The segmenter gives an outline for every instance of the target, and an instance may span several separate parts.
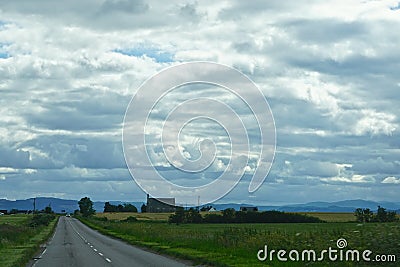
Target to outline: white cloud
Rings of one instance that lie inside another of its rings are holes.
[[[320,180],[326,182],[331,183],[339,182],[350,183],[375,183],[375,179],[372,177],[370,177],[362,175],[354,174],[349,177],[339,176],[327,178],[323,178]]]
[[[399,127],[395,122],[396,118],[393,114],[386,114],[381,112],[377,112],[372,110],[362,110],[362,118],[358,121],[354,127],[354,132],[358,135],[363,135],[367,133],[374,135],[383,134],[392,135],[394,131]]]
[[[397,178],[393,176],[389,176],[391,177],[387,177],[383,179],[381,183],[388,184],[400,184],[400,178]]]
[[[14,173],[18,171],[17,169],[4,167],[0,167],[0,173],[6,174],[7,173]]]

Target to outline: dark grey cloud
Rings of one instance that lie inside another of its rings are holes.
[[[261,15],[267,13],[273,13],[282,12],[282,13],[290,11],[301,12],[302,9],[307,9],[307,7],[318,1],[312,0],[301,1],[291,2],[286,2],[268,1],[258,0],[249,2],[245,2],[238,0],[240,1],[230,1],[229,6],[222,9],[219,13],[220,19],[225,20],[229,19],[234,20],[246,19],[252,16]]]
[[[25,168],[29,166],[30,157],[30,153],[27,151],[6,146],[0,146],[0,166],[2,167],[19,168]]]
[[[60,169],[67,167],[74,166],[79,168],[102,169],[124,168],[126,167],[122,151],[122,145],[120,141],[120,136],[112,136],[102,137],[90,136],[74,137],[66,135],[44,135],[23,143],[20,145],[30,148],[34,148],[46,152],[48,160],[47,165],[43,165],[34,160],[30,164],[26,165],[32,168],[49,169],[55,168]]]
[[[53,25],[48,25],[50,28],[54,26],[65,26],[86,27],[92,29],[103,31],[117,30],[128,31],[135,29],[150,29],[161,28],[167,25],[171,25],[178,26],[187,20],[189,15],[194,15],[189,19],[193,22],[197,22],[203,15],[196,11],[195,4],[187,4],[183,6],[176,3],[167,3],[157,0],[149,1],[109,0],[100,1],[90,0],[83,2],[75,0],[57,3],[47,0],[40,0],[40,3],[23,0],[18,3],[1,0],[0,10],[5,13],[24,16],[37,15],[37,19],[42,20],[48,23],[52,21]]]
[[[105,0],[101,6],[100,11],[104,15],[106,15],[113,12],[132,13],[143,13],[147,11],[149,9],[149,5],[147,4],[143,1],[138,1],[118,0]]]
[[[304,58],[299,58],[291,60],[288,57],[289,63],[290,63],[299,67],[332,75],[341,76],[347,76],[368,75],[381,75],[390,72],[397,72],[399,65],[398,61],[392,60],[398,56],[393,57],[381,58],[376,58],[365,56],[357,55],[348,58],[342,61],[332,60],[334,59],[323,59],[319,61],[312,60]]]
[[[369,30],[368,24],[360,21],[353,21],[347,22],[331,18],[333,19],[293,19],[279,25],[282,29],[293,37],[305,43],[314,43],[319,45],[323,45],[358,38],[368,38]]]
[[[371,173],[375,174],[396,175],[400,175],[400,161],[398,160],[391,160],[385,157],[383,157],[379,156],[379,157],[356,161],[354,163],[352,169],[358,173],[363,174],[371,174]]]
[[[89,89],[78,92],[63,95],[70,101],[65,100],[50,102],[45,102],[41,100],[33,101],[32,105],[36,105],[40,106],[42,110],[38,113],[26,113],[25,117],[28,123],[39,128],[43,128],[55,130],[97,130],[118,129],[122,124],[125,107],[129,101],[129,98],[113,93],[99,94],[92,90]]]

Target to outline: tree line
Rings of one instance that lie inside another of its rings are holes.
[[[399,220],[395,211],[388,211],[384,208],[380,206],[379,205],[377,211],[375,214],[368,208],[363,209],[361,208],[357,208],[354,212],[355,217],[358,222],[363,222],[361,223],[368,222],[394,222]]]
[[[138,212],[137,208],[134,205],[127,203],[116,205],[114,205],[109,202],[105,202],[104,208],[103,212]],[[79,208],[79,212],[82,216],[87,217],[95,214],[96,211],[95,211],[93,207],[93,203],[90,198],[86,197],[84,197],[78,202]],[[77,214],[78,210],[74,212]]]
[[[133,205],[128,203],[116,205],[110,204],[110,202],[105,202],[104,208],[104,212],[138,212],[137,208]]]
[[[198,210],[192,208],[186,211],[182,208],[177,208],[176,212],[170,216],[168,221],[171,223],[181,224],[182,223],[310,223],[325,222],[318,218],[306,215],[299,214],[293,213],[287,213],[273,210],[273,211],[256,212],[244,211],[236,211],[232,208],[229,208],[222,211],[222,214],[217,214],[213,213],[207,214],[203,217]]]

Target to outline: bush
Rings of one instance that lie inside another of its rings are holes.
[[[174,214],[169,216],[169,218],[168,222],[170,223],[174,223],[178,224],[186,222],[185,221],[185,212],[183,208],[179,207],[178,206]]]
[[[248,212],[240,211],[236,212],[231,209],[226,209],[223,213],[223,215],[209,216],[205,216],[205,222],[210,223],[214,223],[218,222],[223,223],[312,223],[323,222],[323,221],[315,217],[299,214],[292,213],[288,213],[277,211],[252,212]],[[220,216],[219,221],[217,216]]]
[[[108,221],[108,218],[106,217],[95,217],[93,218],[99,221]]]
[[[137,222],[138,221],[136,217],[131,216],[127,217],[124,221],[123,219],[122,222],[129,222],[127,223],[133,222]]]
[[[39,214],[34,214],[29,223],[30,228],[31,227],[35,227],[43,225],[48,226],[50,222],[54,220],[55,219],[55,215],[53,214],[41,213],[37,213]]]

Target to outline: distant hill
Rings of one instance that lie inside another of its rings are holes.
[[[372,211],[376,211],[378,206],[381,206],[389,210],[400,210],[400,203],[386,202],[379,202],[369,201],[359,199],[355,200],[349,200],[334,202],[313,202],[302,204],[298,204],[278,206],[257,206],[260,211],[270,210],[274,210],[290,212],[353,212],[357,208],[368,208],[372,210]],[[232,203],[230,204],[211,204],[218,210],[222,210],[228,208],[234,208],[235,210],[239,210],[241,206],[251,206],[253,205],[241,204],[236,204]]]
[[[50,205],[52,209],[56,212],[61,212],[64,210],[67,212],[72,213],[74,210],[79,209],[78,200],[69,200],[56,198],[46,197],[37,197],[36,200],[36,209],[41,210]],[[26,210],[33,210],[33,202],[34,202],[33,198],[29,198],[31,199],[11,201],[11,200],[0,199],[0,210],[6,210],[10,211],[11,209]],[[95,210],[99,212],[103,211],[105,202],[97,201],[93,203],[93,205]],[[116,205],[125,203],[129,203],[135,206],[140,210],[140,208],[143,203],[141,202],[129,202],[113,201],[109,201],[113,204]]]
[[[257,206],[259,211],[274,210],[290,212],[352,212],[357,208],[368,208],[375,212],[378,206],[381,206],[389,210],[394,210],[400,213],[400,203],[388,202],[377,202],[358,199],[356,200],[349,200],[334,202],[312,202],[303,204],[299,204],[276,206],[268,206],[232,203],[220,204],[208,204],[219,210],[223,210],[227,208],[233,208],[239,211],[241,206]],[[59,212],[63,210],[72,213],[74,210],[79,209],[78,204],[78,200],[70,200],[47,197],[38,197],[36,200],[36,209],[41,210],[50,205],[54,211]],[[0,199],[0,210],[6,210],[10,211],[11,209],[28,210],[33,210],[33,198],[29,198],[31,199],[11,201],[11,200]],[[134,202],[110,201],[111,204],[116,205],[125,203],[129,203],[137,207],[138,211],[144,202]],[[94,208],[98,213],[103,211],[105,202],[98,201],[94,203]]]

